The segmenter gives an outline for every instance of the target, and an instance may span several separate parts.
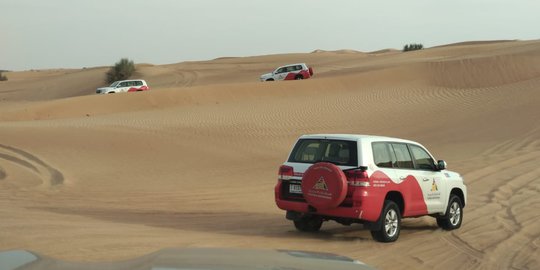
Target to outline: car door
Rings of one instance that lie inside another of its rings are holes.
[[[424,200],[427,206],[428,213],[436,213],[445,211],[445,203],[447,199],[441,194],[447,194],[446,190],[447,188],[444,181],[443,173],[436,169],[435,161],[428,151],[419,145],[409,144],[409,148],[412,155],[415,167],[415,175],[419,182],[423,192]]]
[[[129,82],[124,82],[120,83],[117,87],[117,92],[127,92],[127,91],[129,88]]]
[[[274,76],[275,80],[284,80],[287,74],[287,67],[279,67],[275,72]]]
[[[394,167],[395,159],[395,155],[392,148],[391,144],[387,142],[373,142],[372,145],[373,159],[377,169],[370,178],[372,179],[373,187],[378,188],[392,188],[392,183],[398,185],[401,181],[397,175],[396,170]]]
[[[421,185],[421,180],[418,179],[418,175],[415,169],[413,160],[408,147],[406,143],[398,143],[392,142],[391,147],[394,155],[394,162],[393,166],[399,183],[399,188],[404,200],[404,210],[402,214],[404,216],[416,216],[428,214],[427,206],[424,199],[422,186]]]
[[[335,164],[342,170],[358,168],[357,145],[356,141],[319,138],[321,139],[311,138],[309,139],[300,139],[293,149],[288,160],[284,165],[293,167],[293,176],[283,183],[288,190],[285,190],[289,195],[298,196],[302,195],[301,184],[304,173],[313,165],[319,162],[329,162]]]

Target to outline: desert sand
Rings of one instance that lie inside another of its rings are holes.
[[[163,65],[140,64],[135,78],[145,79],[152,88],[148,92],[108,95],[94,95],[95,88],[102,86],[106,67],[12,72],[6,73],[9,81],[0,83],[0,250],[27,249],[60,259],[91,262],[128,259],[168,247],[226,247],[303,250],[335,253],[357,259],[381,269],[540,269],[540,41],[501,41],[497,42],[468,42],[404,53],[389,49],[368,53],[348,50],[246,57],[225,57],[214,60]],[[469,190],[463,226],[452,232],[440,230],[432,217],[405,219],[399,241],[388,244],[376,243],[362,225],[344,226],[328,221],[319,234],[298,233],[275,205],[273,191],[279,166],[286,158],[297,137],[307,133],[348,133],[393,136],[422,142],[438,159],[447,160],[450,169],[463,175]],[[281,64],[305,62],[314,67],[315,77],[310,80],[262,83],[257,78]]]

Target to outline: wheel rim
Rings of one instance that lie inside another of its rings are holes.
[[[392,209],[390,209],[387,213],[385,217],[385,230],[388,237],[392,237],[396,235],[398,228],[398,216],[396,211]]]
[[[457,202],[453,202],[451,205],[449,213],[449,217],[450,223],[454,226],[458,224],[460,220],[461,216],[461,209],[458,203]]]

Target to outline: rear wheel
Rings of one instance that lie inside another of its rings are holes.
[[[438,226],[446,230],[452,230],[460,228],[462,222],[463,214],[463,208],[461,200],[457,195],[451,195],[449,201],[445,217],[436,217]]]
[[[321,218],[317,216],[310,216],[308,217],[303,217],[299,219],[294,221],[295,228],[299,231],[306,232],[314,232],[319,231],[322,226],[322,222],[323,222],[322,218]]]
[[[303,76],[301,75],[297,75],[295,78],[295,80],[302,80],[303,78]]]
[[[378,241],[383,242],[393,242],[397,240],[400,234],[401,218],[400,210],[395,202],[386,199],[380,219],[381,227],[377,230],[372,230],[371,233],[373,238]]]

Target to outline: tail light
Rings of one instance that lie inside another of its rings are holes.
[[[363,170],[350,170],[352,171],[347,171],[346,174],[348,180],[348,184],[351,186],[360,187],[368,187],[370,186],[369,179],[367,171]]]
[[[281,180],[290,180],[294,173],[294,171],[293,167],[284,165],[283,165],[279,167],[278,179]]]

